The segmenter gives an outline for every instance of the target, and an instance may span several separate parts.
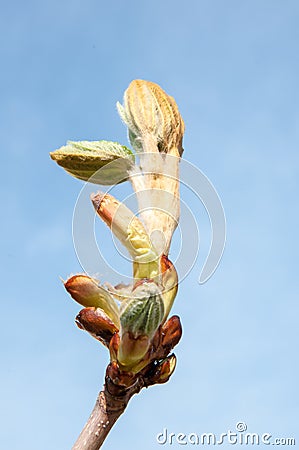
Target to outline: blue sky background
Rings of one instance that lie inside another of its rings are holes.
[[[1,3],[1,69],[0,73],[1,197],[2,317],[0,331],[1,353],[1,450],[62,450],[70,448],[88,416],[102,383],[108,356],[106,350],[74,326],[74,317],[80,308],[66,295],[58,278],[81,270],[73,248],[71,230],[72,212],[83,183],[68,176],[49,159],[48,153],[64,144],[67,139],[110,139],[126,143],[126,132],[116,113],[115,105],[132,79],[139,78],[155,81],[176,98],[186,124],[185,157],[200,168],[214,184],[223,202],[227,220],[227,245],[221,264],[213,277],[202,287],[197,281],[210,239],[208,218],[199,202],[185,193],[187,201],[197,219],[203,247],[194,269],[181,286],[174,309],[181,317],[184,329],[183,339],[177,349],[178,365],[174,376],[167,385],[150,388],[134,398],[106,441],[105,448],[146,449],[160,448],[154,437],[166,426],[170,432],[219,433],[234,430],[236,422],[245,421],[250,432],[270,433],[275,437],[298,437],[298,247],[299,103],[298,86],[299,4],[296,0],[198,1],[105,2],[99,1],[14,1]]]

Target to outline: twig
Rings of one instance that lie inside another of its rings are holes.
[[[175,367],[176,359],[174,354],[169,355],[170,351],[178,344],[182,334],[182,330],[180,320],[178,316],[172,316],[163,326],[159,327],[155,336],[151,347],[144,359],[152,361],[137,373],[122,371],[116,361],[110,363],[106,370],[104,389],[100,392],[93,410],[87,422],[72,449],[73,450],[98,450],[101,446],[116,421],[125,410],[128,403],[132,396],[138,393],[144,387],[167,382],[173,372]]]
[[[132,387],[120,389],[118,395],[114,395],[109,392],[109,385],[113,385],[107,376],[103,390],[99,394],[93,410],[88,420],[72,449],[73,450],[99,450],[114,424],[120,416],[125,410],[128,403],[132,396],[140,391],[144,385],[142,378],[138,378]]]

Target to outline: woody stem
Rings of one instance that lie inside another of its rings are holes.
[[[73,447],[72,450],[99,450],[114,424],[125,410],[128,403],[132,396],[140,391],[144,385],[143,380],[139,377],[134,385],[128,388],[122,388],[118,389],[117,395],[113,394],[109,391],[109,388],[112,384],[110,379],[107,376],[106,378],[103,390],[99,394],[96,403],[88,420]]]

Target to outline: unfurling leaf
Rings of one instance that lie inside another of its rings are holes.
[[[120,316],[121,328],[122,331],[129,331],[135,337],[141,335],[145,335],[152,338],[163,318],[164,314],[164,305],[160,289],[154,282],[142,280],[138,286],[132,291],[132,298],[125,301],[121,304]]]
[[[159,272],[159,266],[158,255],[152,244],[147,232],[142,223],[127,206],[113,197],[112,195],[99,192],[91,197],[92,202],[96,211],[101,218],[111,229],[114,234],[127,249],[133,258],[134,264],[134,278],[154,278],[158,276]]]
[[[157,150],[163,153],[170,153],[180,157],[183,151],[182,142],[184,131],[184,123],[174,99],[165,92],[160,86],[155,83],[143,80],[132,80],[124,95],[124,105],[117,103],[118,112],[121,118],[127,126],[129,130],[129,139],[135,151],[148,151],[144,142],[151,137],[155,143]]]
[[[75,177],[84,181],[88,181],[95,184],[110,185],[116,184],[126,180],[128,177],[128,172],[134,165],[135,159],[134,155],[130,149],[118,143],[103,140],[101,141],[80,141],[78,142],[68,141],[66,145],[55,151],[50,153],[51,158],[55,161],[70,174]]]
[[[142,280],[132,292],[132,298],[122,301],[120,315],[121,331],[121,338],[118,350],[117,358],[121,365],[129,367],[133,370],[133,367],[144,357],[148,350],[152,339],[155,333],[160,325],[164,315],[164,307],[163,300],[161,296],[159,288],[154,282],[150,281]]]

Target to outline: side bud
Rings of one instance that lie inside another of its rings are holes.
[[[168,353],[177,345],[181,338],[182,334],[182,328],[180,320],[181,319],[177,316],[173,316],[168,319],[166,323],[164,323],[161,330],[162,334],[162,340],[161,344],[165,351]]]
[[[119,312],[118,307],[112,296],[104,288],[99,285],[97,280],[85,275],[75,275],[68,279],[64,284],[65,288],[74,300],[83,306],[88,307],[92,307],[101,308],[113,322],[117,326],[119,326]]]
[[[102,309],[98,308],[91,307],[82,309],[75,320],[78,327],[88,332],[92,336],[108,347],[112,337],[118,330],[118,329],[109,317],[105,313]]]
[[[147,383],[148,386],[154,384],[161,384],[167,382],[174,371],[176,366],[176,356],[173,354],[158,362],[157,364],[154,372],[150,374],[148,378]]]

